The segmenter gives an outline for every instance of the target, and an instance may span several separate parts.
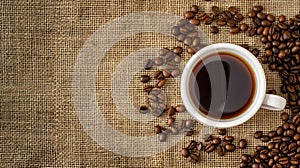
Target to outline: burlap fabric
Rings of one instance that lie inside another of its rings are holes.
[[[208,11],[213,4],[225,8],[231,6],[237,6],[245,15],[252,5],[263,5],[266,12],[273,13],[277,16],[284,14],[290,17],[299,12],[300,0],[271,0],[251,1],[213,0],[212,2],[179,0],[145,1],[140,0],[124,1],[120,0],[106,1],[69,1],[65,0],[37,1],[18,1],[2,0],[0,14],[1,43],[0,48],[1,57],[0,62],[1,66],[0,119],[0,167],[204,167],[238,167],[240,155],[254,150],[255,145],[262,144],[261,142],[252,138],[253,132],[257,130],[267,131],[276,128],[281,122],[279,118],[280,113],[265,110],[261,110],[250,120],[242,125],[228,129],[228,134],[236,137],[236,139],[246,138],[249,144],[247,149],[229,153],[222,157],[218,157],[215,153],[209,154],[201,153],[201,161],[196,164],[191,164],[181,156],[180,149],[191,139],[196,139],[197,135],[190,137],[186,137],[167,151],[148,157],[127,157],[108,151],[93,140],[83,128],[75,111],[72,90],[72,83],[74,75],[74,68],[78,55],[88,38],[104,24],[114,19],[134,12],[151,11],[158,11],[183,16],[184,12],[193,4],[201,5],[202,10]],[[164,125],[165,117],[144,123],[132,121],[123,117],[114,105],[111,93],[111,81],[114,72],[119,63],[131,53],[146,47],[173,47],[181,44],[171,37],[156,33],[141,33],[121,39],[106,52],[105,56],[98,64],[96,83],[96,97],[97,103],[108,123],[121,132],[132,136],[153,135],[153,126],[160,124]],[[248,37],[244,34],[229,35],[228,28],[222,28],[220,34],[215,35],[209,34],[209,28],[203,25],[199,28],[206,32],[212,43],[225,42],[237,44],[245,43],[262,50],[258,37]],[[132,103],[137,107],[146,103],[146,96],[141,89],[143,85],[138,81],[140,75],[147,72],[141,71],[132,77],[129,87],[129,93]],[[178,84],[174,81],[170,80],[164,89],[171,104],[181,103]],[[279,90],[280,82],[278,74],[269,71],[264,64],[268,84],[266,88]],[[182,60],[187,61],[191,55],[185,54]],[[196,126],[196,133],[202,128],[199,122]],[[111,38],[112,34],[102,38]],[[104,129],[95,131],[108,131]],[[244,20],[249,23],[248,19]]]

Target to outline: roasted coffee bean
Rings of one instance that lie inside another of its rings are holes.
[[[150,59],[148,59],[145,64],[144,67],[144,69],[148,70],[152,68],[154,64],[154,61]]]
[[[146,106],[141,106],[139,112],[142,114],[146,114],[150,112],[149,108]]]
[[[269,137],[272,138],[276,136],[277,135],[276,131],[270,131],[268,134]]]
[[[267,27],[264,27],[262,34],[264,36],[268,36],[269,34],[269,29],[271,28]],[[270,37],[271,37],[271,36],[270,35]],[[274,45],[273,44],[273,46],[274,46]]]
[[[257,35],[261,35],[263,33],[264,27],[260,26],[262,27],[259,27],[257,28],[256,33]]]
[[[282,137],[282,141],[285,142],[286,142],[290,141],[290,137],[284,136],[286,137]]]
[[[262,26],[266,27],[272,25],[270,24],[272,23],[267,20],[263,20],[261,23]]]
[[[187,121],[186,119],[185,126],[187,128],[191,128],[193,125],[194,121],[190,119],[188,119]]]
[[[218,28],[215,26],[211,26],[210,32],[216,34],[219,32]]]
[[[201,38],[198,37],[194,38],[194,39],[192,43],[193,46],[199,46],[200,44],[200,39]]]
[[[161,142],[165,142],[167,138],[167,134],[165,133],[160,133],[159,136],[159,141]]]
[[[293,54],[298,53],[300,50],[300,46],[294,46],[291,51],[292,51]],[[299,60],[299,59],[298,58],[298,60]]]
[[[208,153],[213,152],[215,150],[215,146],[212,144],[207,144],[205,148],[205,151]]]
[[[169,120],[167,122],[168,126],[172,126],[175,121],[175,118],[171,117],[167,119]]]
[[[236,21],[232,19],[231,18],[228,22],[227,20],[227,25],[230,27],[235,27],[236,25]]]
[[[170,116],[174,116],[175,114],[175,108],[171,106],[170,108],[169,106],[168,112],[169,117]]]
[[[228,141],[232,142],[234,139],[234,137],[232,136],[225,136],[224,139],[224,141]]]
[[[154,60],[154,64],[157,66],[159,66],[163,64],[163,59],[159,57],[155,57]]]
[[[226,144],[225,147],[226,151],[231,152],[235,151],[236,148],[235,145],[231,144]]]
[[[194,18],[189,21],[189,22],[194,25],[198,26],[200,24],[200,20],[195,18]]]
[[[257,18],[258,18],[262,20],[264,20],[265,19],[267,15],[266,14],[262,12],[259,12],[256,14]]]
[[[184,148],[183,148],[181,152],[183,157],[188,158],[190,155],[190,153],[188,149]]]
[[[197,155],[196,157],[193,153],[189,158],[188,156],[188,161],[195,164],[196,163],[199,161]],[[193,156],[193,157],[192,158],[192,156]]]
[[[182,54],[183,50],[183,48],[181,47],[174,47],[173,50],[174,53],[179,55]]]
[[[169,78],[171,75],[169,71],[167,70],[162,70],[162,74],[164,78]]]
[[[290,85],[289,84],[286,88],[288,92],[293,93],[296,91],[294,87],[295,86]]]
[[[144,91],[145,92],[149,92],[147,93],[151,92],[151,91],[153,87],[154,86],[148,85],[144,86],[143,92]]]
[[[217,145],[221,143],[221,138],[213,138],[212,143],[215,145]]]
[[[191,7],[191,11],[195,13],[199,13],[198,12],[199,9],[197,5],[192,5]]]
[[[230,30],[231,35],[232,34],[236,34],[239,33],[239,28],[237,27],[231,27]]]
[[[249,13],[248,11],[248,17],[252,18],[256,16],[256,13],[254,11],[250,11]]]
[[[286,18],[284,15],[280,15],[278,19],[278,20],[280,23],[285,22]]]
[[[263,135],[260,139],[262,142],[267,142],[271,139],[267,136]]]
[[[226,151],[224,146],[218,146],[217,149],[217,154],[222,157],[223,156],[225,155]]]
[[[188,47],[187,50],[188,53],[191,54],[195,54],[196,53],[194,49],[192,47]]]
[[[282,126],[283,129],[285,130],[289,129],[290,124],[288,123],[283,123]]]
[[[284,23],[278,23],[278,27],[283,30],[289,29],[288,28],[288,26]]]
[[[255,12],[259,12],[263,10],[263,7],[261,6],[253,6],[252,10]]]
[[[160,80],[156,83],[156,87],[159,88],[163,87],[166,82],[165,80]]]
[[[262,137],[263,133],[262,131],[256,131],[254,134],[254,138],[256,139],[260,139]]]
[[[176,111],[179,112],[185,112],[186,110],[184,105],[180,104],[176,106]]]
[[[192,11],[187,11],[185,14],[185,18],[188,19],[192,19],[195,15]]]
[[[268,63],[268,58],[265,56],[264,55],[261,59],[262,64],[264,64]]]
[[[173,128],[172,126],[171,131],[173,135],[177,135],[179,132],[178,128],[174,127]]]
[[[281,118],[283,121],[287,121],[289,118],[289,117],[288,113],[285,112],[281,114]]]
[[[220,26],[222,26],[226,25],[227,22],[220,19],[216,21],[216,24]]]
[[[271,22],[275,22],[276,19],[274,15],[270,14],[267,15],[267,20]]]
[[[150,81],[150,76],[146,75],[141,75],[140,81],[144,83],[146,83]]]
[[[185,135],[188,136],[192,136],[194,133],[193,129],[191,129],[187,131]]]
[[[259,50],[256,48],[251,51],[253,55],[257,57],[259,54]]]
[[[163,79],[163,76],[162,71],[158,70],[154,73],[153,77],[156,79]]]
[[[226,133],[226,129],[218,129],[218,131],[217,131],[219,135],[225,135]]]
[[[174,69],[171,73],[172,77],[174,77],[174,78],[180,75],[180,73],[179,69]]]
[[[245,31],[247,31],[249,27],[246,23],[242,23],[240,26],[240,30],[244,32]]]
[[[289,160],[287,157],[284,157],[280,158],[278,162],[282,165],[284,165],[288,164]]]
[[[154,127],[154,131],[157,135],[158,134],[162,132],[162,130],[161,126],[158,125]]]
[[[245,139],[241,139],[239,142],[239,148],[241,149],[245,149],[247,146],[247,141]]]
[[[291,35],[289,31],[284,31],[283,34],[283,38],[284,40],[288,40],[291,39]]]

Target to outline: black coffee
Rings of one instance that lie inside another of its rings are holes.
[[[202,60],[197,63],[193,70],[189,85],[189,89],[193,102],[198,108],[202,112],[207,115],[214,118],[220,119],[228,119],[233,118],[243,113],[250,105],[252,103],[255,91],[255,79],[253,73],[248,64],[234,54],[225,52],[220,52],[220,53],[212,55],[206,57]]]

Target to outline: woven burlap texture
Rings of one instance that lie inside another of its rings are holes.
[[[215,153],[209,154],[201,153],[201,161],[196,164],[192,164],[182,157],[180,152],[182,147],[191,139],[197,139],[197,135],[185,138],[167,151],[150,157],[126,157],[108,151],[95,142],[84,130],[75,112],[72,95],[72,86],[74,67],[78,55],[88,38],[104,24],[114,19],[134,12],[151,11],[158,11],[181,16],[191,5],[196,4],[200,6],[201,10],[209,11],[213,4],[224,9],[230,6],[236,6],[240,9],[241,13],[246,15],[253,5],[263,5],[265,12],[272,13],[277,16],[284,14],[291,17],[299,12],[300,1],[296,0],[263,0],[259,1],[215,0],[208,2],[202,1],[175,0],[147,1],[139,0],[125,1],[121,0],[103,1],[79,1],[56,0],[46,1],[19,1],[1,0],[0,23],[1,34],[0,51],[1,55],[0,64],[0,98],[0,167],[188,167],[217,168],[238,167],[240,154],[253,152],[255,146],[262,143],[252,138],[253,132],[257,130],[270,131],[282,123],[279,118],[280,113],[261,109],[251,120],[242,125],[228,129],[228,135],[233,135],[237,140],[241,138],[247,139],[249,144],[247,149],[229,153],[222,157],[218,157]],[[97,103],[109,123],[116,129],[128,135],[153,135],[153,126],[166,123],[164,118],[145,123],[134,122],[123,117],[114,105],[111,93],[111,78],[118,64],[131,53],[146,47],[153,47],[160,48],[165,47],[184,46],[171,37],[155,33],[141,33],[122,39],[107,51],[104,58],[98,64],[98,70],[96,82],[96,89]],[[213,43],[226,42],[237,44],[249,44],[251,48],[258,48],[262,50],[258,37],[248,37],[244,34],[229,35],[228,28],[221,28],[220,34],[209,34],[209,27],[202,25],[198,28],[204,31]],[[136,107],[146,103],[146,95],[140,90],[143,86],[139,81],[139,76],[150,72],[142,71],[133,76],[129,91],[132,102]],[[181,102],[178,84],[171,80],[164,89],[171,104],[175,105]],[[279,90],[281,82],[277,73],[269,71],[264,64],[267,81],[267,89]],[[185,53],[182,58],[186,62],[191,56]],[[198,132],[201,127],[199,123],[195,125]],[[114,35],[111,34],[103,38],[109,38]],[[245,22],[250,23],[247,18]]]

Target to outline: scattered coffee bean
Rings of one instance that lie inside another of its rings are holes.
[[[226,152],[225,147],[223,146],[217,146],[217,154],[220,156],[224,156]]]
[[[239,28],[237,27],[231,27],[230,30],[231,35],[232,34],[236,34],[239,33]]]
[[[217,145],[219,145],[221,142],[221,138],[219,138],[215,137],[214,139],[213,137],[212,144]]]
[[[241,149],[245,149],[247,146],[247,141],[245,139],[241,139],[239,142],[239,148]]]
[[[244,32],[245,31],[247,31],[249,27],[246,23],[242,23],[240,26],[240,30]]]
[[[192,11],[187,11],[185,14],[185,18],[188,19],[192,19],[195,15]]]
[[[251,51],[253,55],[257,57],[259,54],[259,50],[256,48]]]
[[[256,139],[260,139],[262,137],[263,133],[262,131],[256,131],[254,134],[254,138]]]
[[[211,28],[210,32],[216,34],[219,32],[218,28],[215,26],[211,26]]]
[[[194,13],[198,13],[199,8],[198,7],[197,5],[192,5],[191,7],[191,11]]]
[[[148,70],[152,68],[154,64],[154,61],[150,59],[149,58],[146,62],[145,66],[144,64],[144,69]]]
[[[176,106],[176,111],[179,112],[185,112],[186,110],[184,106],[185,105],[180,104]]]
[[[232,152],[235,151],[236,148],[235,145],[231,144],[227,144],[226,143],[225,148],[228,152]]]
[[[255,12],[259,12],[263,10],[263,7],[261,6],[255,6],[251,9]]]
[[[174,47],[173,51],[174,53],[179,55],[182,54],[183,50],[183,48],[181,47]]]
[[[221,135],[226,135],[226,129],[218,129],[218,134]]]
[[[144,83],[146,83],[150,81],[150,76],[146,75],[141,75],[140,81]]]
[[[157,66],[159,66],[163,64],[163,59],[159,57],[155,57],[154,60],[154,64]]]
[[[210,153],[214,151],[215,150],[215,146],[212,144],[207,144],[205,148],[205,151],[208,153]]]
[[[168,126],[172,126],[175,121],[175,118],[171,117],[170,117],[167,122],[168,124]]]
[[[158,134],[162,132],[162,130],[161,126],[158,125],[154,127],[154,131],[157,135]]]
[[[165,142],[167,138],[167,134],[165,133],[160,133],[159,136],[159,141],[161,142]]]
[[[187,128],[192,128],[194,121],[190,119],[188,119],[187,121],[186,119],[185,126]]]
[[[184,148],[183,148],[181,152],[183,157],[188,158],[190,155],[190,153],[188,149]]]

